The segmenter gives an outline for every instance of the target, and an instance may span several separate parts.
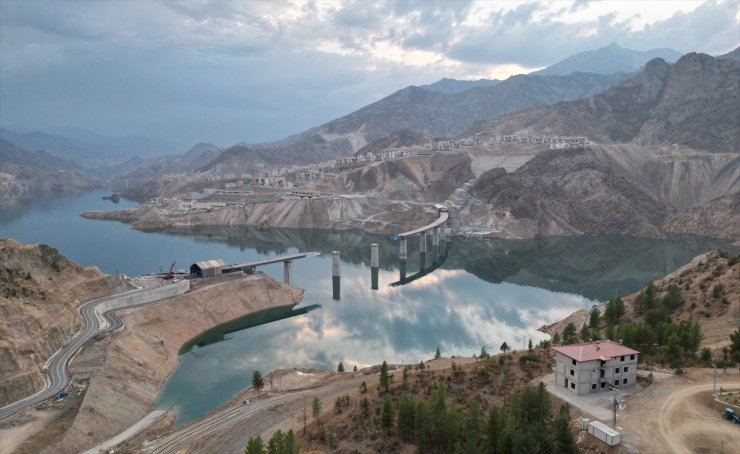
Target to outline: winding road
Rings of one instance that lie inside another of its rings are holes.
[[[115,330],[121,327],[123,323],[114,312],[124,309],[118,308],[106,312],[101,315],[107,323],[107,327],[101,330],[98,316],[95,312],[97,306],[113,299],[149,290],[145,288],[140,288],[130,291],[94,300],[84,304],[79,308],[84,321],[84,328],[76,334],[69,343],[51,356],[47,362],[47,371],[45,388],[36,393],[0,409],[0,421],[12,416],[38,404],[56,395],[64,390],[70,381],[68,366],[71,360],[83,345],[90,339],[99,334]]]

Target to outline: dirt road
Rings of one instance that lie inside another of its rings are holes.
[[[658,381],[641,392],[627,398],[627,407],[619,414],[618,425],[625,427],[625,442],[632,452],[665,453],[687,454],[692,453],[730,453],[740,445],[740,427],[725,420],[720,416],[720,411],[711,407],[712,375],[711,369],[698,369],[689,371],[688,376],[674,376]],[[719,373],[717,380],[717,388],[740,388],[740,378],[735,370],[732,375]]]

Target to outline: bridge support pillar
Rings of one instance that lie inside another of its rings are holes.
[[[426,230],[420,234],[420,253],[419,251],[420,259],[420,271],[424,270],[426,263],[427,241],[427,235]]]
[[[332,251],[332,277],[333,295],[333,299],[340,300],[340,251]]]
[[[290,285],[291,281],[292,262],[293,261],[287,260],[283,262],[284,264],[284,283]]]
[[[402,280],[406,278],[406,273],[407,251],[407,242],[405,237],[400,238],[399,255],[399,259],[400,279]]]
[[[445,232],[444,234],[445,238],[448,243],[451,241],[452,237],[451,228],[449,227],[444,227]]]
[[[432,242],[434,258],[434,263],[436,264],[439,258],[440,254],[440,227],[436,227],[433,231],[432,238]]]
[[[379,253],[378,244],[372,242],[371,247],[371,289],[376,290],[378,289],[379,259]]]

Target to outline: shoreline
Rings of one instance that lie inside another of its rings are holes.
[[[116,334],[86,345],[69,367],[75,378],[89,381],[83,400],[73,422],[62,438],[41,452],[75,452],[87,449],[111,438],[134,424],[151,411],[164,385],[177,365],[179,349],[196,335],[217,325],[245,315],[276,307],[292,307],[300,302],[304,291],[281,284],[262,274],[206,285],[181,296],[135,310],[121,312],[124,328]]]

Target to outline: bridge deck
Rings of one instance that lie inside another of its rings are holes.
[[[280,256],[249,262],[233,264],[223,267],[222,272],[225,273],[229,273],[271,264],[299,259],[306,257],[320,255],[321,252],[313,251],[311,252],[307,252],[296,254]]]
[[[439,218],[435,221],[431,223],[411,231],[405,232],[398,235],[399,238],[404,238],[416,235],[444,224],[448,220],[449,216],[448,212],[444,211],[439,213]]]

